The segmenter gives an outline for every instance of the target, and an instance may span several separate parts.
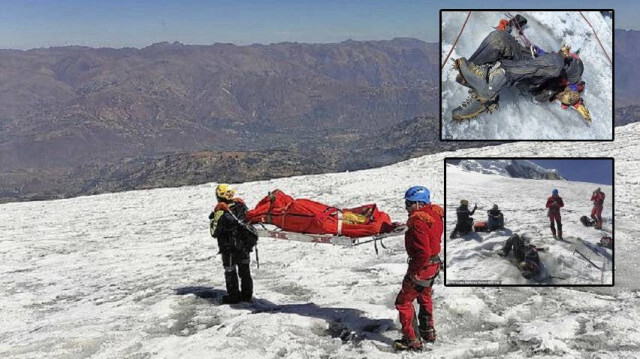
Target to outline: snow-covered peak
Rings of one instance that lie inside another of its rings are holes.
[[[528,160],[462,160],[459,164],[460,167],[468,171],[472,171],[487,174],[491,174],[515,178],[537,179],[558,180],[567,180],[557,169],[546,169]]]

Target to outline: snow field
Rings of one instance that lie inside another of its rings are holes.
[[[592,228],[584,227],[578,220],[583,215],[590,215],[592,206],[590,199],[593,190],[600,186],[606,195],[603,213],[604,228],[610,230],[612,226],[611,195],[611,187],[597,184],[559,180],[538,180],[507,177],[464,170],[459,166],[447,165],[447,198],[446,221],[447,234],[445,238],[447,245],[447,283],[451,280],[472,280],[476,279],[501,280],[503,284],[535,284],[537,281],[524,279],[520,272],[513,264],[496,254],[511,234],[515,233],[528,237],[533,245],[550,249],[540,253],[540,257],[550,275],[568,277],[567,279],[553,279],[546,284],[601,284],[601,271],[593,266],[573,252],[577,241],[574,237],[579,237],[595,245],[604,234]],[[476,221],[487,221],[487,212],[494,203],[498,204],[505,217],[505,229],[487,233],[471,233],[460,238],[448,239],[455,226],[456,220],[455,211],[462,197],[470,201],[470,208],[475,202],[479,205],[473,217]],[[557,188],[565,204],[561,211],[564,237],[574,244],[554,240],[551,234],[545,204],[553,188]],[[579,248],[581,252],[590,257],[600,266],[604,260],[606,264],[604,284],[611,284],[613,279],[610,260],[595,255],[591,250]],[[611,259],[611,251],[603,249],[607,258]]]
[[[419,356],[388,353],[388,345],[399,336],[394,300],[407,267],[402,237],[385,239],[386,246],[377,257],[369,244],[352,248],[260,239],[260,270],[253,265],[256,303],[252,305],[219,305],[224,290],[223,270],[214,240],[209,237],[207,216],[212,206],[215,183],[197,186],[136,191],[52,201],[2,204],[0,213],[0,358],[245,358],[390,358]],[[615,208],[616,212],[616,287],[610,291],[588,288],[444,288],[441,276],[434,286],[435,321],[439,339],[430,353],[433,357],[456,358],[493,357],[518,358],[537,354],[548,358],[637,357],[640,350],[640,306],[637,261],[639,227],[637,223],[636,200],[640,185],[639,143],[640,123],[617,128],[616,143],[517,143],[429,155],[381,168],[354,172],[286,178],[237,185],[238,193],[251,207],[271,189],[280,188],[298,197],[307,197],[344,207],[374,201],[396,221],[405,221],[402,196],[409,186],[422,183],[431,189],[433,202],[443,204],[444,157],[499,156],[514,152],[522,156],[612,156],[616,158]]]

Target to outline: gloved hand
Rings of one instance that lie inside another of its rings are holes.
[[[474,210],[477,209],[477,204],[474,204]]]
[[[229,211],[229,207],[227,203],[221,202],[216,205],[214,212],[221,211]]]

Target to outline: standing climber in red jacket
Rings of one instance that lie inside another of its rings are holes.
[[[548,208],[548,216],[550,220],[550,226],[553,237],[562,240],[562,226],[561,219],[560,210],[564,205],[562,198],[558,194],[558,190],[553,188],[552,196],[547,199],[546,208]],[[557,236],[556,233],[556,228],[554,224],[554,220],[557,224]]]
[[[602,192],[599,186],[593,193],[591,197],[591,201],[593,202],[593,208],[591,214],[591,218],[596,221],[595,229],[602,229],[602,219],[601,215],[602,213],[604,200],[606,195]]]
[[[399,314],[403,337],[394,342],[394,349],[399,350],[422,350],[422,343],[414,329],[413,322],[415,315],[413,302],[416,298],[419,304],[418,323],[420,337],[427,342],[434,342],[436,338],[433,317],[432,287],[439,273],[442,263],[438,255],[441,248],[440,243],[443,232],[443,221],[444,211],[441,207],[430,202],[430,193],[427,188],[420,186],[413,186],[405,194],[405,206],[410,215],[407,224],[408,229],[405,235],[405,245],[409,258],[409,266],[402,283],[402,288],[397,296],[395,304]]]

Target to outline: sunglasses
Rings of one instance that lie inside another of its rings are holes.
[[[405,206],[406,208],[410,208],[412,205],[416,203],[416,202],[408,200],[405,200]]]

